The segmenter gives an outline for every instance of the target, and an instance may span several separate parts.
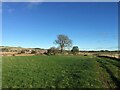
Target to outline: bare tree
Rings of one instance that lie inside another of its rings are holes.
[[[66,47],[68,47],[72,46],[72,40],[67,37],[69,36],[63,35],[58,35],[57,38],[57,40],[55,40],[55,43],[59,45],[60,47],[62,53],[64,51],[62,50]]]

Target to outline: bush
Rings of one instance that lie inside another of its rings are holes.
[[[2,48],[1,51],[4,52],[8,52],[10,51],[6,48]]]
[[[50,55],[55,55],[59,53],[59,49],[55,48],[56,47],[51,47],[51,48],[47,50],[47,54]]]
[[[78,54],[79,50],[78,46],[74,46],[71,51],[73,54]]]
[[[31,54],[36,54],[36,51],[33,51],[32,49]]]
[[[22,54],[20,53],[25,53],[25,50],[20,50],[22,51],[18,53]]]

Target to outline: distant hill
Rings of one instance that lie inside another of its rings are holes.
[[[0,46],[0,50],[4,51],[5,50],[46,50],[48,49],[36,48],[26,48],[20,47],[8,46]]]

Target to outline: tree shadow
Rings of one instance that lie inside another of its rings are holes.
[[[106,56],[98,56],[96,57],[104,58],[108,58],[113,60],[120,61],[118,58]]]
[[[115,83],[115,86],[116,84],[117,88],[120,88],[120,80],[119,80],[115,77],[111,71],[104,63],[99,60],[98,62],[100,63],[102,68],[104,68],[107,72],[107,74],[108,72],[111,78]]]

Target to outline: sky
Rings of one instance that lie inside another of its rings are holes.
[[[42,1],[47,2],[119,2],[120,0],[2,0],[2,2],[44,2]]]
[[[115,2],[86,2],[57,2],[8,2],[4,2],[2,5],[2,45],[5,46],[13,46],[30,47],[49,48],[53,46],[58,47],[53,42],[57,39],[57,35],[62,34],[67,35],[72,41],[73,42],[73,46],[77,46],[82,50],[99,50],[103,49],[112,50],[116,50],[118,47],[118,4]]]

